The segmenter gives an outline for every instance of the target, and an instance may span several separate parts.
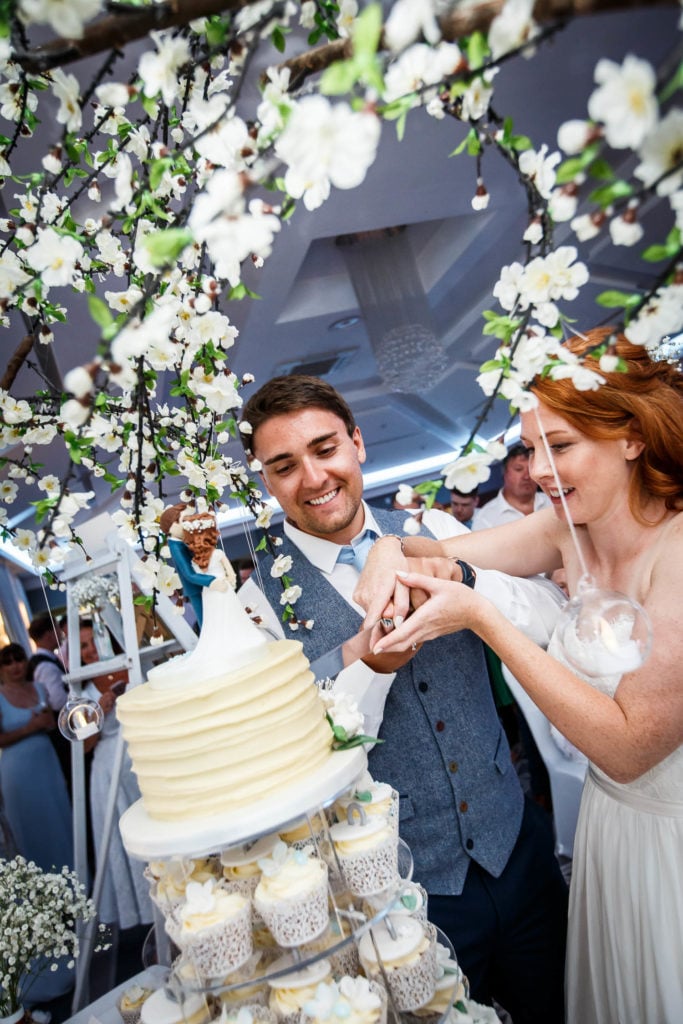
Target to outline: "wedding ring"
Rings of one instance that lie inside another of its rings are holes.
[[[415,652],[417,649],[417,644],[418,643],[414,642],[411,644],[411,648],[412,652]]]

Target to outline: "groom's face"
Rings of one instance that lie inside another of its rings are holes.
[[[252,439],[252,452],[262,465],[261,477],[270,494],[278,500],[288,520],[303,531],[341,544],[349,542],[363,527],[364,513],[361,503],[363,486],[361,466],[367,456],[358,427],[350,437],[344,423],[338,416],[324,409],[313,407],[290,413],[273,416],[258,427]]]

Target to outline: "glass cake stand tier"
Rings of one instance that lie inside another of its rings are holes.
[[[120,817],[119,826],[124,846],[130,856],[146,861],[181,856],[205,856],[225,847],[251,841],[269,832],[276,831],[305,815],[311,808],[326,807],[350,788],[367,766],[367,756],[362,747],[333,752],[325,766],[309,777],[252,804],[224,814],[171,822],[150,818],[140,799]]]

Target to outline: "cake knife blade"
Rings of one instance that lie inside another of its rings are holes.
[[[345,668],[357,661],[369,656],[381,635],[385,635],[393,626],[393,620],[384,618],[374,628],[363,629],[316,659],[310,664],[310,668],[316,680],[333,679]]]

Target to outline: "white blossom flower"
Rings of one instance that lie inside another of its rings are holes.
[[[233,373],[222,373],[216,374],[208,373],[198,366],[193,373],[188,384],[193,392],[203,398],[209,408],[221,415],[232,409],[239,408],[242,404],[242,399],[236,389],[237,379]]]
[[[533,39],[538,33],[539,29],[533,19],[534,0],[507,0],[501,11],[491,22],[488,34],[488,40],[494,60],[527,42]],[[524,56],[531,57],[536,50],[530,46],[524,50]]]
[[[436,16],[437,0],[398,0],[393,5],[384,26],[384,36],[387,44],[393,52],[400,52],[421,35],[431,44],[436,44],[441,36]]]
[[[83,249],[80,243],[70,236],[59,235],[53,228],[38,228],[37,242],[26,251],[26,261],[32,268],[40,273],[43,284],[50,286],[63,286],[71,283],[76,264],[83,257]]]
[[[558,146],[566,155],[573,156],[582,153],[595,130],[594,125],[589,121],[577,119],[572,119],[563,123],[558,130],[557,141]]]
[[[280,605],[293,604],[302,596],[302,588],[297,585],[293,585],[286,588],[282,593],[280,597]]]
[[[0,255],[0,299],[6,299],[12,296],[17,289],[30,280],[30,275],[26,273],[21,262],[15,253],[10,248],[6,248]]]
[[[605,222],[606,217],[601,211],[596,214],[583,214],[576,217],[571,220],[570,227],[575,233],[579,241],[587,241],[597,236]]]
[[[462,97],[461,117],[463,120],[476,121],[486,114],[493,94],[493,87],[486,82],[483,76],[479,76],[471,82]]]
[[[403,532],[408,535],[417,535],[420,531],[420,524],[416,516],[411,515],[403,522],[402,527]]]
[[[553,190],[550,197],[548,209],[555,223],[559,223],[569,221],[575,216],[578,204],[578,189],[571,187],[563,186]]]
[[[529,223],[524,233],[523,238],[524,241],[534,245],[540,244],[544,236],[542,217],[536,215]]]
[[[599,386],[605,382],[605,378],[595,371],[591,370],[578,361],[577,363],[564,363],[554,366],[550,371],[550,376],[555,380],[570,379],[576,389],[580,391],[597,390]]]
[[[523,297],[532,304],[536,304],[560,300],[571,301],[576,298],[579,288],[588,281],[588,271],[584,263],[575,263],[577,252],[576,248],[571,246],[562,246],[545,257],[535,257],[525,268],[521,278],[521,286]]]
[[[598,87],[588,99],[588,112],[591,120],[603,123],[606,141],[614,148],[626,148],[637,149],[656,124],[658,112],[656,96],[656,75],[651,65],[646,61],[628,54],[621,65],[603,57],[596,66],[594,76]]]
[[[493,294],[505,311],[512,311],[520,300],[524,270],[523,265],[518,262],[502,267],[500,277],[493,290]],[[519,306],[522,311],[527,308],[528,302]]]
[[[456,489],[464,493],[469,493],[481,483],[485,482],[489,479],[491,459],[487,453],[473,451],[446,465],[441,472],[444,477],[444,486],[449,489]]]
[[[659,345],[663,337],[677,333],[683,329],[683,285],[672,284],[659,289],[623,331],[631,344],[642,345],[651,350]]]
[[[4,392],[0,392],[3,422],[9,425],[13,425],[25,422],[31,419],[33,414],[30,406],[28,402],[24,400],[18,400]]]
[[[411,505],[414,499],[414,493],[411,485],[400,483],[395,496],[395,502],[403,507]]]
[[[315,21],[316,5],[314,0],[305,0],[301,5],[299,23],[303,29],[310,30],[315,26]]]
[[[280,578],[291,570],[293,562],[292,557],[287,555],[279,555],[274,560],[270,573],[273,578]]]
[[[157,52],[146,51],[141,57],[138,68],[138,72],[142,81],[144,94],[152,98],[160,93],[166,106],[171,106],[178,93],[182,79],[179,73],[180,68],[190,60],[190,50],[188,40],[182,36],[175,36],[170,32],[153,32],[149,33],[155,44]]]
[[[36,545],[36,535],[32,530],[20,528],[16,530],[12,539],[12,542],[19,550],[26,551],[33,549]]]
[[[332,106],[326,98],[317,95],[305,97],[295,105],[287,125],[275,145],[277,155],[289,166],[285,175],[285,188],[295,198],[302,198],[307,209],[315,209],[321,202],[319,193],[329,189],[330,185],[343,189],[354,188],[362,182],[375,157],[381,129],[380,120],[371,112],[355,113],[346,102]]]
[[[607,373],[610,372],[614,372],[618,369],[619,363],[619,357],[616,355],[612,355],[608,353],[604,353],[600,357],[599,362],[599,366],[602,371]]]
[[[83,367],[75,367],[64,376],[64,388],[71,393],[77,398],[81,398],[91,393],[93,386],[93,379],[90,373]]]
[[[103,7],[103,0],[19,0],[17,13],[25,24],[48,24],[57,35],[69,38],[78,39],[82,37],[84,32],[84,24],[96,15]]]
[[[76,132],[80,129],[82,121],[82,115],[79,101],[80,97],[79,81],[73,74],[67,74],[59,68],[55,68],[50,74],[53,85],[52,91],[60,104],[56,116],[58,122],[65,125],[67,131]]]
[[[611,238],[614,245],[632,246],[638,243],[643,236],[644,232],[642,225],[636,219],[634,211],[630,206],[624,213],[610,221],[609,228]]]
[[[357,0],[340,0],[339,7],[339,13],[336,19],[337,29],[341,38],[349,38],[351,30],[358,13],[358,5]]]
[[[6,504],[12,504],[16,498],[18,491],[18,485],[12,480],[5,479],[0,482],[0,500]]]
[[[532,150],[523,151],[519,157],[519,171],[530,180],[543,198],[549,199],[555,184],[555,168],[561,159],[560,153],[556,152],[547,157],[547,147],[544,143],[538,153]]]
[[[656,189],[657,193],[662,196],[671,194],[683,186],[683,170],[681,158],[683,151],[683,108],[672,108],[661,120],[644,140],[639,150],[640,162],[632,173],[647,186],[653,185],[662,175],[667,174],[666,178],[659,182]],[[670,173],[674,168],[678,168],[675,173]]]
[[[108,82],[98,86],[95,90],[95,94],[100,103],[104,106],[111,107],[124,107],[130,98],[129,87],[122,83],[112,82]]]

